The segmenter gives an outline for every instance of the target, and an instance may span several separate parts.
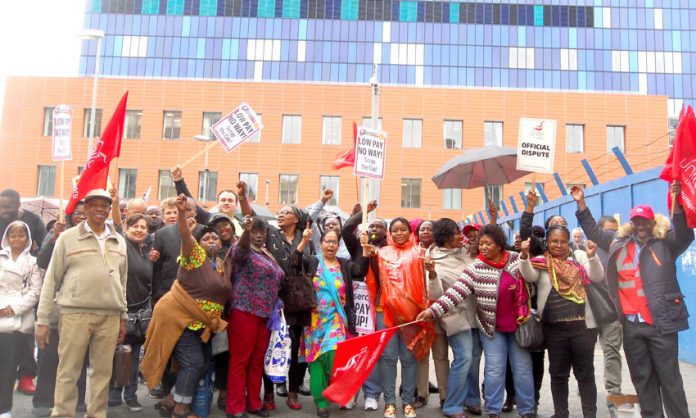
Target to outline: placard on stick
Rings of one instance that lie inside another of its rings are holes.
[[[384,175],[386,144],[387,134],[382,131],[368,128],[360,126],[358,129],[355,152],[354,175],[358,176],[369,177],[383,180]]]
[[[222,118],[210,128],[212,133],[220,142],[227,153],[233,150],[262,129],[263,127],[261,120],[248,103],[244,102]]]
[[[556,120],[540,119],[520,118],[519,133],[517,152],[517,170],[544,173],[553,173],[556,138]]]
[[[59,161],[72,160],[71,139],[72,109],[69,106],[62,104],[55,107],[53,111],[52,152],[52,157],[53,161]]]

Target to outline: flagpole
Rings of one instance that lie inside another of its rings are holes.
[[[368,211],[369,187],[369,183],[366,177],[362,177],[363,188],[362,209],[362,221],[361,232],[367,232]]]
[[[58,219],[59,223],[64,221],[63,211],[64,207],[63,203],[64,197],[64,182],[65,164],[64,160],[61,160],[59,182],[60,180],[60,191],[59,200]]]
[[[206,145],[206,147],[195,154],[190,158],[188,160],[181,164],[178,166],[182,169],[191,163],[199,157],[205,153],[217,144],[220,141],[211,141],[210,143]]]

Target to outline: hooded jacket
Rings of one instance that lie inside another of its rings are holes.
[[[36,258],[30,254],[32,243],[31,233],[28,225],[21,221],[13,221],[7,228],[3,235],[0,253],[0,307],[11,306],[16,316],[21,316],[22,320],[20,332],[25,333],[33,333],[33,329],[35,316],[34,309],[38,302],[42,284],[41,274],[36,262]],[[9,244],[8,233],[16,225],[25,226],[28,236],[28,243],[16,260],[12,260],[12,252]]]
[[[659,329],[662,334],[668,334],[688,329],[688,311],[683,301],[684,297],[676,277],[676,260],[689,246],[694,239],[694,231],[687,226],[684,212],[674,213],[673,222],[674,227],[670,230],[670,221],[662,215],[656,215],[652,236],[646,241],[639,254],[639,265],[643,288],[653,320],[653,325]],[[588,207],[586,210],[576,212],[576,216],[587,237],[600,247],[608,251],[608,259],[606,271],[606,278],[609,291],[614,303],[620,307],[618,292],[618,276],[616,260],[620,250],[633,240],[631,223],[627,223],[621,226],[615,236],[614,232],[602,230],[595,221]]]

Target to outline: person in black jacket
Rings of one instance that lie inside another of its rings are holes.
[[[348,260],[336,257],[340,241],[340,235],[334,230],[327,230],[322,234],[320,242],[322,249],[322,256],[304,256],[303,250],[311,241],[312,231],[308,224],[303,233],[303,237],[294,254],[294,263],[298,264],[303,263],[313,283],[317,297],[317,305],[311,312],[310,325],[304,329],[305,350],[304,355],[310,370],[310,387],[317,409],[317,415],[322,418],[326,418],[330,415],[328,409],[329,403],[322,393],[328,386],[331,376],[337,344],[355,334],[355,317],[353,291],[353,278],[363,278],[368,269],[367,249],[363,246],[363,253],[353,260]],[[363,232],[362,241],[367,244],[367,235]]]
[[[663,417],[663,406],[669,418],[689,417],[688,408],[678,361],[678,331],[688,329],[688,314],[676,275],[676,260],[689,246],[694,239],[694,232],[686,224],[686,217],[680,204],[675,204],[671,231],[669,220],[661,215],[655,216],[651,207],[644,205],[635,206],[631,211],[629,223],[622,226],[616,234],[599,228],[585,202],[583,189],[576,186],[569,191],[577,203],[578,210],[576,216],[587,237],[609,252],[606,273],[606,280],[611,297],[620,310],[620,315],[623,325],[623,345],[632,381],[639,399],[642,418]],[[678,181],[670,186],[671,195],[679,195],[682,187]]]

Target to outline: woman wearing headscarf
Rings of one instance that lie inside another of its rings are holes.
[[[570,243],[571,235],[566,227],[558,225],[549,227],[546,232],[546,252],[540,257],[530,258],[530,239],[522,243],[520,271],[525,280],[536,285],[538,311],[543,322],[544,336],[549,355],[549,370],[555,417],[565,418],[569,417],[568,404],[568,382],[571,366],[578,383],[582,407],[583,417],[591,418],[597,415],[597,393],[594,375],[594,348],[597,338],[596,324],[585,293],[585,285],[588,281],[601,282],[603,278],[602,264],[596,254],[596,245],[591,241],[586,242],[587,251],[577,250],[572,254]]]
[[[21,221],[14,221],[8,225],[3,237],[0,252],[0,351],[2,355],[0,359],[0,416],[11,417],[15,379],[17,372],[19,353],[23,346],[21,336],[27,334],[31,335],[34,327],[34,309],[38,302],[42,284],[42,278],[36,263],[36,258],[30,254],[32,242],[29,226]]]
[[[442,317],[455,309],[464,302],[470,294],[476,296],[476,317],[479,327],[485,360],[484,373],[485,388],[484,395],[488,417],[499,418],[502,409],[506,367],[508,356],[513,372],[518,411],[523,418],[532,418],[535,414],[531,354],[518,345],[514,335],[518,325],[518,321],[529,316],[526,297],[527,293],[522,281],[517,278],[519,273],[519,262],[517,253],[506,251],[506,235],[498,225],[485,225],[479,232],[479,254],[477,260],[465,268],[460,278],[429,308],[419,314],[417,320],[429,320]]]
[[[194,418],[190,408],[198,381],[207,369],[211,354],[209,342],[212,333],[222,332],[228,324],[221,319],[225,303],[230,299],[231,287],[229,257],[225,260],[218,258],[221,242],[216,231],[209,227],[202,228],[193,236],[193,223],[189,223],[186,216],[187,198],[182,194],[177,197],[178,226],[181,237],[181,252],[177,277],[170,291],[163,296],[155,306],[152,319],[147,331],[142,371],[150,390],[160,382],[171,355],[179,366],[175,384],[169,396],[161,402],[161,409],[171,412],[172,418]]]
[[[428,306],[428,300],[421,252],[413,237],[410,224],[405,218],[400,217],[392,220],[389,229],[391,236],[391,243],[379,249],[377,256],[380,299],[377,315],[377,328],[382,329],[406,324],[413,321],[421,310]],[[416,418],[416,412],[413,404],[415,389],[417,382],[417,360],[426,355],[430,348],[435,337],[435,332],[432,324],[415,324],[400,329],[391,339],[379,360],[385,403],[384,418],[392,418],[396,417],[396,372],[397,362],[401,360],[402,399],[404,415],[408,418]]]

